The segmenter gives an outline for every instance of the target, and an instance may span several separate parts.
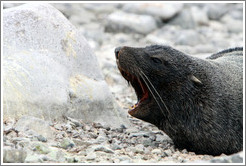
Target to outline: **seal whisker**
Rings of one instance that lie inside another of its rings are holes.
[[[142,75],[140,75],[143,80],[151,93],[153,96],[153,97],[157,103],[162,112],[165,117],[166,115],[165,116],[164,112],[157,99],[156,98],[155,94],[153,92],[149,86],[148,83]]]
[[[165,103],[162,99],[160,95],[157,91],[156,89],[149,79],[144,72],[140,69],[139,70],[145,78],[145,79],[142,77],[149,89],[151,91],[150,87],[149,86],[146,81],[147,80],[148,81],[150,85],[156,93],[160,99],[165,108],[170,115],[170,112]],[[154,96],[152,92],[151,92],[153,96]]]

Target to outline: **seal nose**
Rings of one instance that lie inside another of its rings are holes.
[[[122,47],[119,47],[115,48],[115,54],[117,60],[119,57],[119,52]]]

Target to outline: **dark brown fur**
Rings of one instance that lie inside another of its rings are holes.
[[[139,82],[148,88],[148,99],[143,100],[135,110],[128,112],[133,116],[153,124],[170,136],[176,147],[181,149],[185,148],[198,154],[203,154],[220,155],[221,153],[230,154],[243,150],[243,57],[243,48],[238,48],[230,49],[217,53],[206,59],[200,59],[189,56],[177,50],[167,46],[154,45],[143,48],[122,47],[115,49],[118,67],[122,74],[133,86],[139,99],[141,99],[143,95]]]

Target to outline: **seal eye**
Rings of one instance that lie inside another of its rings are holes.
[[[151,57],[151,59],[154,63],[159,64],[163,63],[162,62],[159,58],[153,57]]]

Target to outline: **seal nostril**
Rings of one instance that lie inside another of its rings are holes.
[[[115,54],[117,60],[119,57],[119,52],[122,47],[119,47],[115,48]]]

